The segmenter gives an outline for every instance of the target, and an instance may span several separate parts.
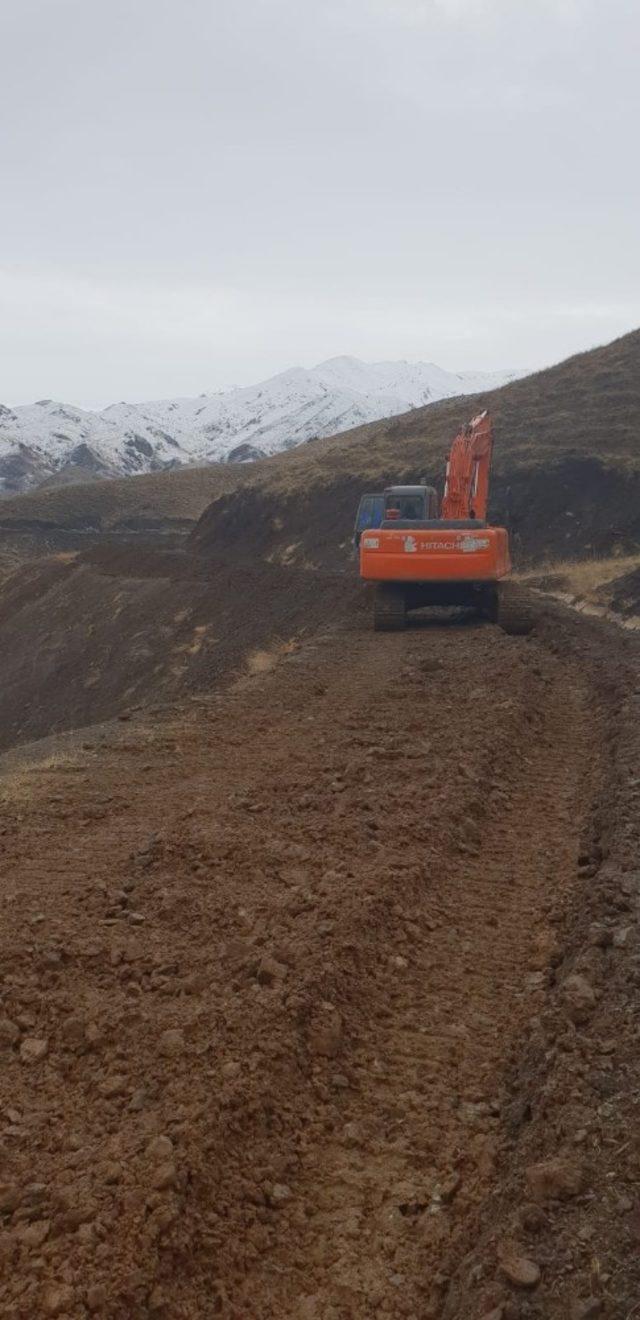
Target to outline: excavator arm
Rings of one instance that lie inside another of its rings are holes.
[[[440,516],[446,520],[486,519],[493,438],[491,419],[486,411],[472,420],[453,440],[447,463],[445,487]]]

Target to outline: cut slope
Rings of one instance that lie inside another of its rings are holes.
[[[285,641],[323,621],[359,607],[358,587],[328,573],[310,575],[298,569],[266,564],[237,568],[180,554],[141,548],[132,553],[127,547],[99,547],[81,554],[63,553],[27,564],[0,581],[0,749],[108,718],[139,702],[170,701],[183,692],[211,689],[253,649]]]

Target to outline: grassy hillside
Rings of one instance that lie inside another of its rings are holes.
[[[54,488],[49,487],[3,500],[0,506],[0,528],[6,530],[38,524],[44,529],[57,528],[77,529],[81,531],[119,529],[143,530],[160,526],[184,530],[195,522],[212,498],[224,491],[234,489],[243,479],[248,469],[222,465],[213,465],[203,468],[187,468],[140,476],[71,484]]]

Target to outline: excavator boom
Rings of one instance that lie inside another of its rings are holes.
[[[445,490],[441,510],[441,517],[446,520],[469,519],[486,520],[493,439],[491,419],[486,411],[472,420],[453,440],[447,463]]]

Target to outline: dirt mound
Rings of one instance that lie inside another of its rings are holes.
[[[564,1320],[593,1293],[612,1318],[628,1314],[638,1256],[627,1250],[635,1231],[634,1148],[628,1106],[638,1083],[634,1032],[637,816],[631,813],[638,653],[622,633],[615,653],[609,635],[558,616],[539,640],[515,641],[488,626],[421,627],[383,641],[351,625],[317,637],[266,674],[246,672],[225,697],[204,699],[162,727],[138,719],[56,764],[15,773],[3,783],[3,890],[1,1050],[3,1314],[23,1320],[38,1315],[200,1317],[319,1320],[499,1315]]]
[[[81,553],[62,554],[28,564],[0,581],[0,748],[108,718],[142,702],[172,701],[179,693],[214,688],[252,649],[285,643],[325,619],[362,606],[357,580],[270,564],[238,565],[199,559],[178,551],[158,551],[153,548],[103,545]]]

